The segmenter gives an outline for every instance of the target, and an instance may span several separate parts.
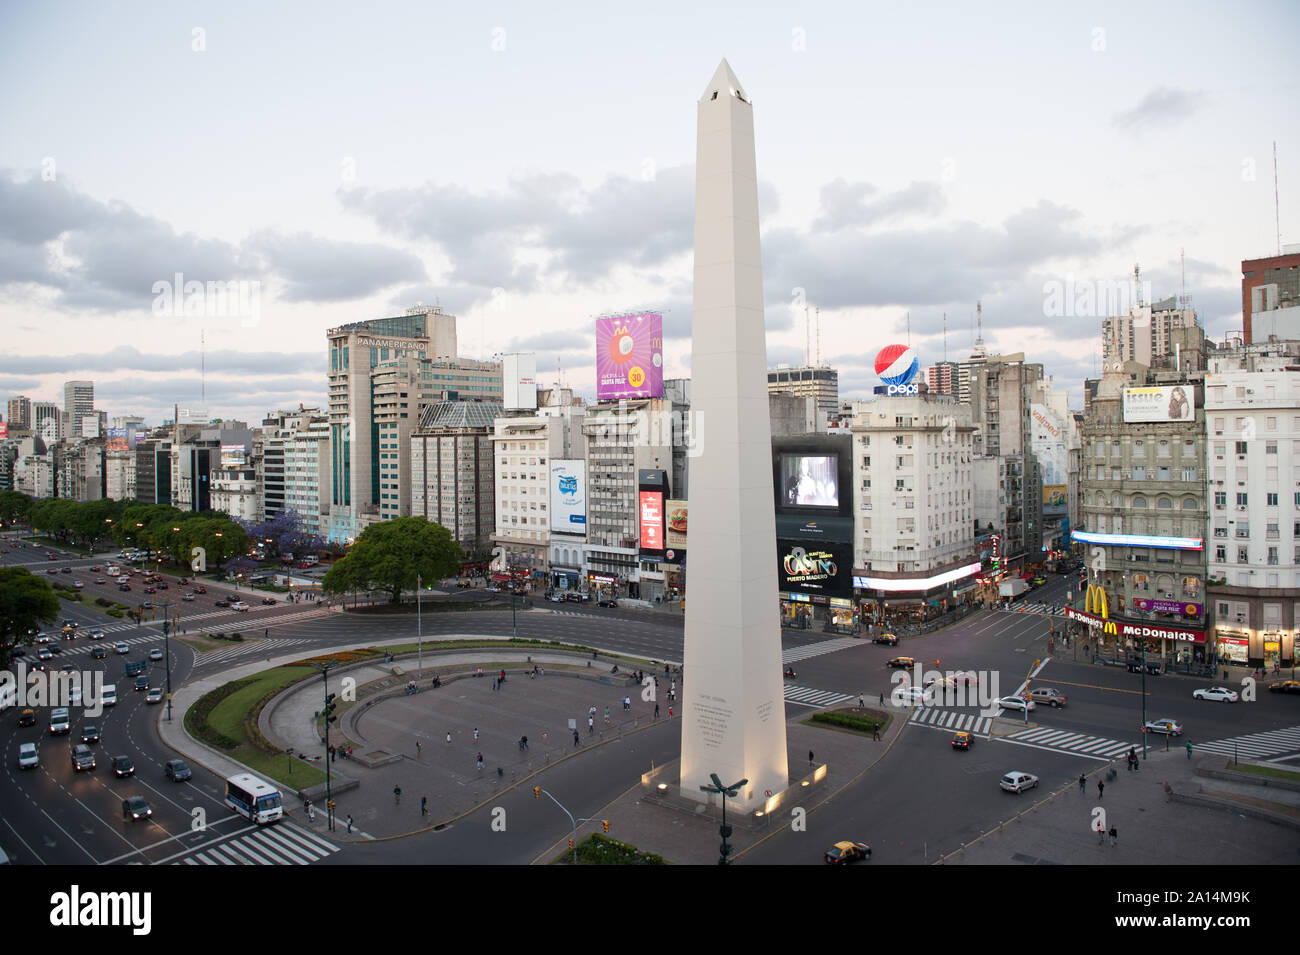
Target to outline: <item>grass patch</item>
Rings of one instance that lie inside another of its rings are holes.
[[[893,715],[877,710],[854,708],[843,710],[817,713],[804,722],[808,724],[819,724],[866,735],[885,732],[892,721]]]
[[[186,635],[188,636],[175,637],[171,638],[190,647],[200,653],[230,645],[230,641],[218,641],[210,639],[201,635]]]
[[[666,865],[665,860],[658,855],[638,850],[635,846],[611,839],[601,834],[590,834],[576,845],[577,865]],[[573,853],[566,851],[554,860],[554,864],[573,864]]]
[[[1300,772],[1286,770],[1279,768],[1246,764],[1232,765],[1230,762],[1228,768],[1232,770],[1267,777],[1300,782]]]

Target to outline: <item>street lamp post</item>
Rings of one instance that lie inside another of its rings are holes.
[[[335,664],[333,660],[322,665],[313,661],[311,665],[322,673],[324,692],[324,707],[323,711],[325,730],[326,797],[327,825],[330,831],[334,831],[334,804],[332,798],[332,781],[329,748],[330,750],[329,738],[330,724],[334,718],[332,714],[332,699],[328,689],[328,672]]]
[[[708,793],[720,794],[722,803],[722,823],[719,830],[722,840],[718,865],[728,865],[731,848],[727,841],[733,831],[726,823],[726,799],[736,797],[740,788],[748,784],[748,779],[744,779],[725,787],[716,774],[710,774],[713,786],[705,785],[700,786],[701,790]]]
[[[417,673],[422,673],[422,610],[421,612],[422,596],[421,575],[417,571],[417,644],[418,658]]]
[[[1146,674],[1147,673],[1145,647],[1145,642],[1143,639],[1141,643],[1142,694],[1143,752],[1143,759],[1147,759],[1147,736],[1149,735],[1147,731],[1147,711]]]

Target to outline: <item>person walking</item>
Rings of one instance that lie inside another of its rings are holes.
[[[811,749],[808,754],[808,760],[810,768],[813,766],[815,757],[814,758],[814,753]]]
[[[1117,846],[1117,828],[1113,825],[1109,829],[1110,842],[1112,846]]]
[[[473,732],[473,740],[478,742],[479,736],[479,729],[476,727],[474,727]]]
[[[1193,745],[1189,740],[1186,744],[1186,748],[1187,758],[1189,761],[1192,757]]]
[[[1105,837],[1105,830],[1103,825],[1100,821],[1097,826],[1098,837],[1098,844],[1103,844]]]
[[[421,812],[422,817],[427,815],[427,796],[422,795],[420,804]]]
[[[1082,773],[1081,773],[1078,781],[1079,783],[1080,792],[1084,792],[1086,785],[1086,776]]]
[[[588,719],[589,731],[589,735],[594,732],[594,716],[589,715]]]
[[[417,760],[421,755],[421,743],[417,738],[416,742]]]
[[[574,741],[574,747],[578,748],[580,741],[580,737],[579,732],[575,729],[573,733]]]
[[[1104,789],[1104,782],[1099,779],[1097,784],[1098,792],[1098,796],[1099,800],[1103,797]]]
[[[670,720],[673,718],[674,712],[671,704],[668,709],[668,717]]]
[[[483,756],[481,752],[478,752],[476,759],[477,765],[477,769],[481,772],[483,768]]]
[[[1135,749],[1131,747],[1126,757],[1127,769],[1132,772],[1136,759]]]
[[[491,687],[494,692],[497,690],[497,681],[494,677],[492,681]]]
[[[521,737],[521,749],[525,751],[529,750],[528,741],[528,737],[525,735]]]
[[[400,805],[401,791],[400,785],[395,785],[393,791],[395,798],[395,803]]]
[[[351,814],[349,814],[346,821],[347,829],[347,833],[350,835],[353,829],[353,818]]]
[[[447,745],[450,745],[452,741],[452,735],[449,730],[446,734],[445,741]]]
[[[660,705],[656,701],[654,709],[654,719],[660,719]]]

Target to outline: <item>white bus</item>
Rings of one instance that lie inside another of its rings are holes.
[[[235,811],[260,825],[274,822],[283,816],[282,797],[280,791],[266,781],[250,774],[239,774],[229,778],[226,782],[226,804]]]

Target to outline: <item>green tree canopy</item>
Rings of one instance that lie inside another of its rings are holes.
[[[43,579],[20,567],[2,567],[0,571],[0,668],[10,670],[14,647],[32,643],[27,630],[37,630],[57,619],[60,608],[59,601],[50,585]]]
[[[458,571],[463,555],[461,548],[445,527],[421,517],[405,517],[370,525],[350,548],[347,554],[332,567],[321,582],[324,592],[342,594],[354,589],[381,589],[389,592],[393,603],[399,602],[403,590],[416,588],[417,573],[424,582],[437,581]]]

